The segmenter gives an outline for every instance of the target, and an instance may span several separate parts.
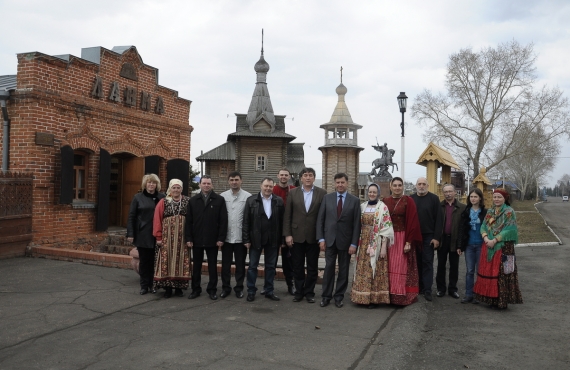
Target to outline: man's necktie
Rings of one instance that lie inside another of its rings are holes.
[[[340,216],[342,212],[343,204],[342,199],[343,195],[339,195],[339,198],[337,206],[337,218],[340,218]]]

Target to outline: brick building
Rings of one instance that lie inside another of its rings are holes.
[[[32,228],[34,245],[38,245],[89,250],[103,241],[109,228],[126,226],[129,206],[134,194],[140,190],[142,176],[146,173],[158,173],[165,191],[169,178],[182,178],[187,193],[191,134],[193,129],[189,124],[190,101],[178,97],[178,91],[158,85],[158,69],[145,64],[134,45],[109,49],[101,47],[83,48],[80,57],[69,55],[50,56],[39,52],[17,54],[17,76],[0,76],[0,97],[6,104],[5,112],[9,121],[9,133],[3,132],[0,145],[4,155],[2,165],[4,171],[33,173],[33,215]]]
[[[261,180],[268,176],[276,179],[279,169],[286,166],[294,178],[304,166],[304,156],[303,143],[291,143],[296,137],[285,132],[285,115],[275,115],[272,106],[266,80],[269,64],[265,61],[262,46],[260,60],[255,64],[254,69],[257,75],[257,81],[247,114],[236,114],[236,131],[229,134],[225,143],[197,157],[197,160],[205,163],[205,174],[211,175],[216,192],[222,192],[228,188],[227,181],[228,172],[238,171],[242,174],[243,182],[242,187],[252,193],[259,192],[259,185]]]
[[[334,175],[341,172],[346,173],[349,179],[348,191],[355,196],[359,196],[362,192],[359,188],[359,154],[364,148],[358,146],[358,131],[362,126],[354,123],[345,102],[345,96],[347,92],[347,88],[342,84],[342,74],[341,77],[341,84],[335,89],[338,96],[338,101],[329,122],[319,126],[324,129],[325,137],[325,145],[318,148],[322,153],[322,186],[327,192],[331,192],[335,190],[334,179]]]

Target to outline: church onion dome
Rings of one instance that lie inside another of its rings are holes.
[[[268,63],[265,60],[263,54],[263,50],[259,60],[255,65],[254,68],[255,72],[260,73],[266,73],[268,72],[270,68]]]
[[[347,92],[347,88],[341,83],[336,89],[337,96],[338,95],[345,95]]]

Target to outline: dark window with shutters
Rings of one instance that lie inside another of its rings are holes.
[[[99,180],[98,185],[98,205],[96,225],[96,231],[106,231],[109,223],[108,216],[109,218],[109,198],[110,186],[111,164],[111,156],[109,152],[100,148]]]
[[[160,157],[155,155],[156,156],[151,156],[145,157],[145,174],[154,174],[159,175],[159,169]]]
[[[168,188],[168,184],[172,178],[180,179],[183,183],[183,188],[182,195],[188,195],[189,179],[189,162],[185,160],[177,158],[167,161],[167,182],[166,186],[163,186],[164,190]]]
[[[60,204],[72,204],[74,197],[74,151],[70,146],[64,146],[60,148],[61,154],[61,171]]]

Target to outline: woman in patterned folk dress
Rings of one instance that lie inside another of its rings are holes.
[[[380,303],[390,304],[388,273],[387,248],[394,243],[394,234],[388,208],[379,198],[380,190],[378,184],[371,184],[368,188],[368,195],[369,201],[361,204],[361,233],[359,241],[355,272],[351,292],[351,301],[357,304],[368,305],[368,308],[375,308]]]
[[[393,225],[394,233],[394,245],[388,248],[388,264],[390,299],[390,303],[397,305],[408,305],[417,301],[417,296],[419,293],[419,280],[416,256],[416,250],[415,245],[422,242],[422,237],[419,224],[416,206],[412,198],[403,194],[404,192],[403,181],[400,177],[394,177],[390,184],[392,195],[383,199],[389,210]]]
[[[519,287],[514,245],[518,243],[518,232],[515,214],[508,201],[509,194],[502,189],[496,189],[493,193],[493,206],[488,210],[480,230],[484,241],[481,252],[477,277],[474,289],[474,298],[489,304],[491,308],[505,309],[508,304],[523,304],[522,296]]]
[[[174,288],[174,296],[183,297],[182,289],[187,289],[189,285],[190,275],[190,258],[184,239],[184,234],[185,222],[189,198],[181,194],[182,190],[182,181],[177,179],[172,179],[169,184],[166,198],[160,200],[156,207],[155,211],[153,233],[157,240],[157,245],[155,262],[154,289],[164,288],[166,291],[163,297],[168,298],[172,296],[172,289]]]

